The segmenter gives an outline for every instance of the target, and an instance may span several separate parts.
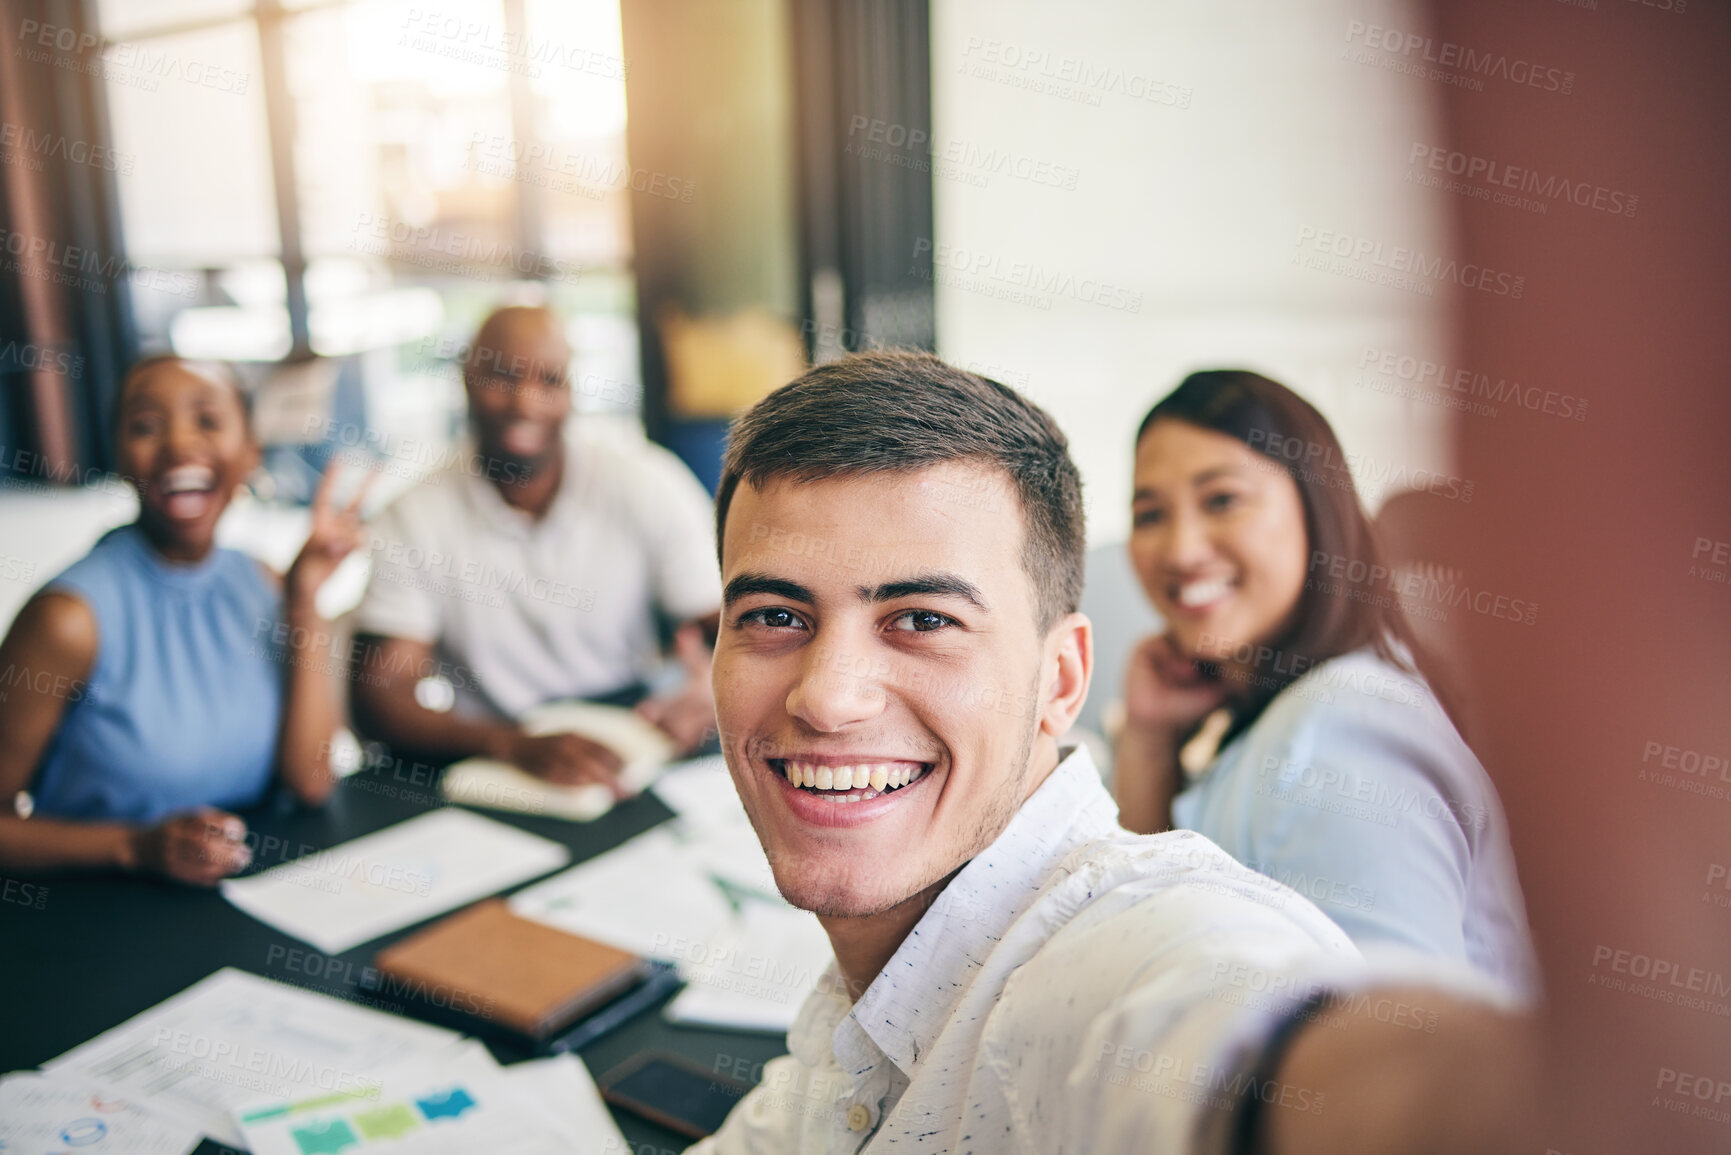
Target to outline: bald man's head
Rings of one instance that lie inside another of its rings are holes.
[[[502,465],[488,474],[504,484],[534,473],[557,459],[562,449],[560,430],[570,409],[569,368],[572,352],[558,318],[549,308],[514,306],[494,310],[483,323],[464,360],[464,379],[471,417],[482,453]]]
[[[540,368],[527,363],[538,353],[557,353],[549,360],[556,361],[562,374],[572,356],[559,319],[549,308],[538,306],[507,306],[496,309],[486,317],[467,351],[464,361],[465,375],[475,370],[500,371],[521,378]]]

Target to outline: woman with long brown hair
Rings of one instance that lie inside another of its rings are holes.
[[[1496,790],[1450,719],[1407,623],[1409,591],[1381,560],[1339,443],[1324,417],[1290,389],[1252,372],[1223,370],[1193,373],[1148,413],[1137,434],[1130,553],[1133,566],[1167,628],[1135,649],[1124,682],[1125,721],[1116,752],[1114,784],[1125,826],[1145,833],[1177,826],[1202,832],[1237,858],[1311,898],[1362,947],[1395,946],[1465,961],[1519,994],[1532,995],[1534,966],[1521,895]]]

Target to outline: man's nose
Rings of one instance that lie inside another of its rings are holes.
[[[887,676],[887,663],[818,645],[810,645],[803,659],[799,678],[790,692],[786,703],[789,714],[819,732],[835,732],[857,723],[871,720],[882,712],[885,702],[884,680]]]
[[[538,386],[528,378],[515,378],[510,380],[506,395],[506,408],[513,417],[532,415],[537,406],[538,399],[537,394]]]

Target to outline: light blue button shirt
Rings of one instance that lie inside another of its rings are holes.
[[[1537,993],[1537,970],[1504,816],[1494,786],[1422,679],[1384,660],[1367,648],[1320,664],[1279,693],[1253,725],[1233,739],[1172,805],[1175,825],[1202,833],[1234,857],[1309,897],[1364,950],[1399,947],[1466,963],[1525,1000]]]

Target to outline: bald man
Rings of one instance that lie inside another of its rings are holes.
[[[721,592],[711,542],[712,505],[698,481],[674,456],[645,440],[569,424],[571,351],[557,317],[545,308],[509,307],[489,315],[464,358],[464,380],[474,447],[396,502],[374,526],[373,581],[355,619],[362,667],[354,689],[355,714],[363,729],[403,753],[439,763],[477,755],[508,761],[555,783],[613,782],[619,762],[611,752],[576,735],[529,736],[514,723],[525,711],[548,701],[578,698],[627,704],[639,700],[658,659],[657,613],[676,623],[675,650],[688,675],[675,692],[637,704],[686,751],[697,747],[714,725],[708,665]],[[416,687],[437,672],[457,690],[450,710]]]

